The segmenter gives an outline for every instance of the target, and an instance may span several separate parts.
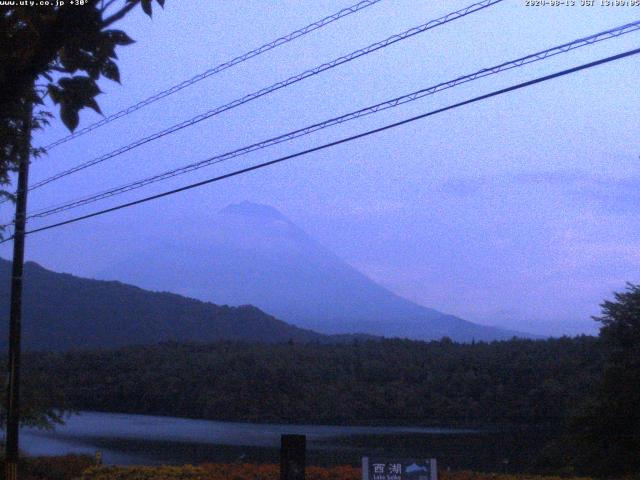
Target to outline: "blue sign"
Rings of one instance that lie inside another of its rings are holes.
[[[362,462],[362,480],[437,480],[437,465],[435,459],[395,459],[371,457],[363,457]]]

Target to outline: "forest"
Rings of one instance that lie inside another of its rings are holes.
[[[596,338],[583,336],[575,338],[461,344],[445,339],[438,342],[419,342],[406,340],[356,341],[346,344],[294,343],[267,344],[223,342],[202,345],[172,343],[107,350],[28,354],[24,361],[28,376],[41,388],[61,392],[65,405],[74,409],[112,412],[152,414],[235,421],[373,424],[404,424],[433,426],[542,425],[554,425],[566,418],[570,408],[586,397],[602,368],[602,355]]]
[[[472,427],[479,431],[506,431],[525,427],[544,431],[539,441],[518,433],[513,439],[531,442],[536,454],[535,464],[550,471],[608,476],[640,472],[640,363],[640,286],[628,283],[626,292],[615,293],[615,301],[604,301],[602,308],[600,335],[531,340],[517,339],[495,342],[456,343],[447,338],[429,342],[394,339],[355,339],[348,343],[326,344],[318,341],[270,343],[241,342],[189,343],[166,342],[152,346],[135,346],[116,349],[30,353],[25,356],[24,418],[38,424],[60,420],[59,411],[81,410],[163,415],[218,420],[279,423],[350,424],[387,424],[421,426]]]

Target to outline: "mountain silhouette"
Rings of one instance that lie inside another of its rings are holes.
[[[154,344],[167,341],[186,342],[210,342],[220,340],[259,342],[285,342],[291,340],[298,342],[350,340],[346,338],[331,338],[287,324],[250,305],[234,307],[216,305],[165,292],[152,292],[118,282],[93,280],[50,271],[33,262],[26,262],[24,272],[22,339],[24,348],[28,350],[59,350],[109,348],[139,344]],[[4,318],[8,320],[11,262],[0,258],[0,309]],[[5,320],[0,337],[0,349],[7,349],[8,324]]]
[[[422,340],[439,339],[445,336],[458,341],[503,339],[526,335],[494,327],[479,325],[412,302],[399,296],[373,281],[338,257],[304,232],[273,207],[247,202],[230,205],[211,217],[195,243],[191,238],[150,240],[143,248],[111,266],[102,275],[107,278],[114,278],[152,290],[169,291],[219,304],[238,305],[251,304],[278,318],[299,327],[327,334],[363,333],[380,336],[413,338]]]

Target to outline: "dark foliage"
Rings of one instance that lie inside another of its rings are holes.
[[[67,455],[56,457],[24,457],[20,459],[19,470],[21,480],[71,480],[79,478],[84,471],[95,464],[95,460],[88,456],[80,455]],[[5,480],[4,459],[0,459],[0,480]]]
[[[59,107],[61,120],[72,131],[79,123],[79,111],[85,107],[101,112],[95,97],[101,92],[96,82],[102,77],[119,82],[116,48],[133,42],[125,32],[109,28],[123,18],[140,3],[146,14],[151,15],[151,0],[85,0],[84,5],[72,5],[68,2],[60,6],[47,6],[17,5],[0,7],[0,185],[8,185],[10,173],[16,170],[20,158],[18,151],[24,143],[26,132],[25,125],[28,121],[33,129],[41,128],[52,116],[41,108],[47,95]],[[42,154],[42,150],[33,149],[32,155]],[[12,196],[7,192],[0,192],[3,196]],[[162,6],[165,0],[155,0]]]
[[[640,475],[640,286],[629,284],[626,292],[615,294],[615,301],[605,301],[602,305],[602,316],[594,319],[602,323],[600,334],[605,361],[601,376],[598,380],[595,390],[581,406],[571,420],[570,441],[577,447],[565,454],[580,472],[604,476],[630,474]]]
[[[253,344],[219,343],[204,345],[168,343],[154,346],[105,351],[35,354],[29,357],[30,366],[45,373],[61,388],[70,404],[77,409],[169,415],[200,418],[265,422],[363,423],[393,423],[435,425],[542,424],[561,425],[572,406],[585,397],[601,366],[597,341],[591,336],[540,341],[522,340],[489,343],[461,344],[450,342],[417,342],[401,340],[368,341],[329,345],[314,343]]]

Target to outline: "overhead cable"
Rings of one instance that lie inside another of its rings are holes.
[[[270,166],[289,160],[372,135],[463,106],[478,102],[560,77],[635,55],[640,54],[640,47],[629,51],[584,64],[498,90],[463,101],[394,123],[335,141],[272,160],[178,188],[112,207],[31,230],[25,233],[30,234],[44,231],[84,220],[172,195],[226,179]],[[13,238],[11,237],[0,242],[5,243]]]
[[[321,28],[340,19],[364,9],[377,3],[382,0],[364,0],[304,27],[243,54],[220,64],[169,88],[159,92],[137,103],[108,116],[94,123],[61,138],[45,146],[45,150],[50,150],[60,145],[94,130],[143,108],[207,78],[289,42]]]
[[[83,163],[42,180],[31,186],[29,190],[34,190],[52,182],[115,157],[150,142],[196,124],[221,113],[254,100],[318,74],[414,36],[486,8],[504,0],[484,0],[421,25],[392,36],[329,62],[323,64],[262,89],[226,104],[213,109],[124,146],[106,154]]]
[[[640,30],[640,21],[636,21],[550,48],[487,68],[423,89],[336,117],[247,146],[158,174],[148,177],[114,188],[51,207],[47,207],[30,214],[27,218],[41,218],[85,205],[190,172],[284,142],[336,125],[365,116],[402,105],[459,85],[525,65],[546,59],[556,55],[635,31]]]

